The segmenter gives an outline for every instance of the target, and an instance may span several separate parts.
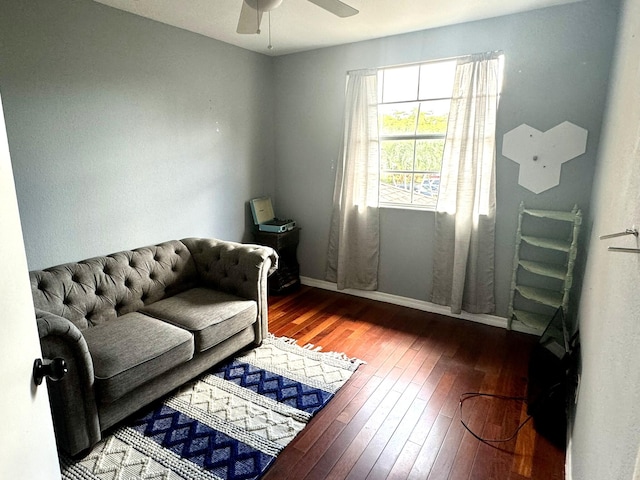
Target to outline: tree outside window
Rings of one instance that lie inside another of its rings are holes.
[[[436,205],[440,182],[440,174],[456,64],[456,60],[449,60],[380,69],[378,83],[380,147],[380,206],[401,206],[434,210]]]

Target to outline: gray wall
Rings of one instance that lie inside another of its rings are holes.
[[[503,50],[506,57],[504,86],[498,118],[498,152],[501,152],[503,134],[524,122],[543,132],[566,120],[589,130],[587,153],[563,165],[561,185],[537,195],[517,185],[518,165],[499,154],[497,160],[497,211],[496,288],[497,315],[506,316],[518,205],[522,199],[529,207],[569,209],[577,202],[587,216],[616,24],[616,9],[601,2],[589,1],[520,14],[275,58],[276,126],[276,199],[279,212],[296,220],[302,227],[299,255],[302,275],[323,280],[337,155],[342,135],[343,103],[346,71],[428,60],[493,50]],[[430,212],[390,209],[383,209],[381,217],[381,243],[379,288],[382,292],[428,301],[431,286],[434,214]]]
[[[640,478],[640,337],[640,298],[637,293],[640,282],[640,254],[608,252],[607,246],[639,247],[640,243],[632,236],[600,241],[598,235],[622,231],[640,223],[640,58],[640,0],[626,0],[621,25],[615,65],[612,74],[608,112],[605,119],[592,202],[594,223],[579,314],[582,349],[582,375],[570,452],[573,480],[623,480]]]
[[[589,130],[588,153],[563,165],[561,185],[537,196],[517,185],[518,166],[498,154],[498,201],[496,294],[498,315],[506,316],[517,206],[522,199],[531,207],[568,209],[577,202],[587,213],[615,26],[615,9],[594,0],[565,6],[287,56],[272,59],[98,4],[88,0],[4,0],[0,6],[0,81],[29,265],[32,269],[193,234],[247,241],[250,221],[246,200],[262,194],[273,194],[277,215],[295,218],[303,228],[299,253],[302,275],[323,280],[335,167],[341,138],[345,75],[347,70],[450,57],[475,52],[501,49],[506,55],[505,85],[498,120],[498,152],[504,132],[524,123],[544,131],[567,119]],[[427,301],[431,288],[433,213],[393,209],[382,210],[380,291]]]
[[[239,241],[246,238],[248,219],[246,201],[273,189],[272,67],[270,58],[85,0],[2,0],[0,7],[0,82],[29,266],[33,269],[186,236],[209,236]]]

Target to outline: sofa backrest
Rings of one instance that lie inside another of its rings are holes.
[[[257,286],[260,279],[265,278],[277,268],[277,254],[269,247],[203,238],[186,238],[181,240],[189,249],[194,260],[200,281],[205,286],[245,298],[258,301],[259,290]],[[267,264],[270,269],[266,275],[263,270]],[[268,258],[269,262],[265,263]]]
[[[117,253],[53,267],[43,270],[30,272],[31,287],[35,307],[69,319],[81,330],[110,320],[127,313],[135,311],[146,305],[188,289],[199,282],[193,259],[188,248],[181,241],[168,241],[160,244]]]

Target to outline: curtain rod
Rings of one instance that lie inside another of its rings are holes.
[[[372,70],[380,70],[388,68],[403,67],[431,63],[451,61],[486,53],[491,54],[501,54],[505,53],[501,50],[495,50],[493,51],[489,51],[462,55],[442,58],[430,60],[425,60],[405,63],[375,67],[348,70],[347,73],[348,74],[361,71]]]

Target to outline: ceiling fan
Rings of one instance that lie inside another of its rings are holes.
[[[242,34],[253,34],[260,33],[260,25],[263,12],[269,12],[279,6],[283,0],[243,0],[243,2],[237,29],[237,33]],[[339,0],[307,0],[310,2],[342,18],[351,16],[360,12],[358,10]]]

